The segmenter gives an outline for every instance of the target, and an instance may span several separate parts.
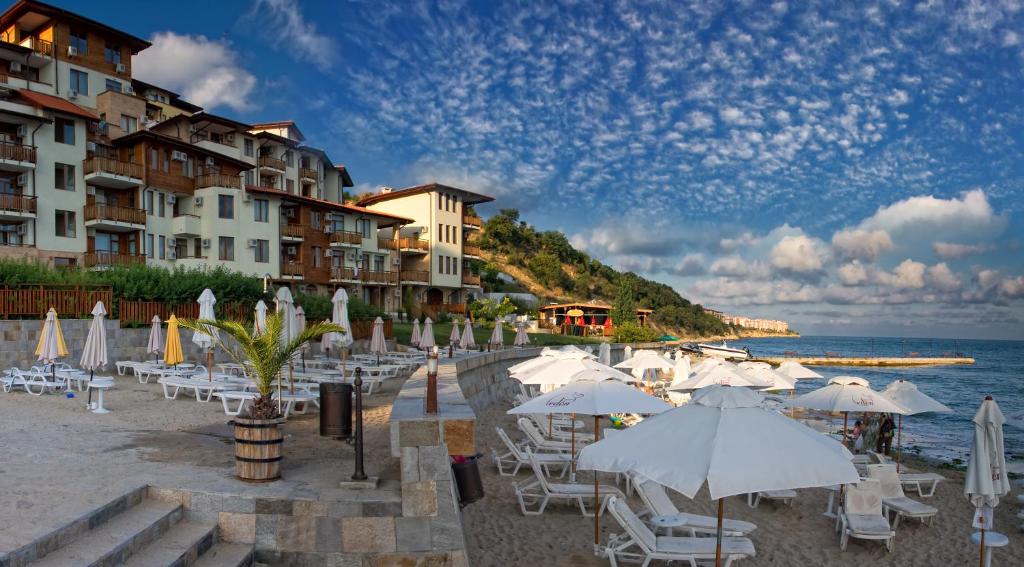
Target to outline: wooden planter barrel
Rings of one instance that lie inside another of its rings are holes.
[[[282,458],[283,435],[278,426],[284,421],[280,419],[266,420],[237,418],[233,420],[235,440],[236,476],[243,480],[255,482],[265,482],[280,479],[280,465]]]

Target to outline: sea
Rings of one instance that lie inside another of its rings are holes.
[[[795,353],[805,356],[821,356],[832,352],[834,356],[853,357],[949,356],[958,354],[975,358],[975,364],[919,367],[851,367],[829,366],[812,367],[826,380],[799,380],[795,394],[799,395],[824,386],[829,378],[843,375],[860,377],[869,381],[872,389],[881,390],[893,380],[902,379],[912,382],[923,392],[951,408],[954,413],[940,414],[922,414],[903,418],[903,451],[958,466],[963,466],[969,452],[973,434],[972,419],[986,394],[993,396],[1005,416],[1024,414],[1024,341],[967,340],[912,338],[805,336],[798,338],[761,338],[730,341],[729,346],[749,348],[754,356],[782,356]],[[1009,424],[1003,428],[1008,470],[1024,475],[1024,428]]]

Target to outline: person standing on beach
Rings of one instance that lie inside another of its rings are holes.
[[[852,440],[854,453],[858,454],[863,452],[864,442],[864,436],[865,430],[861,421],[857,420],[854,425],[852,436]]]
[[[879,435],[876,446],[876,452],[888,455],[890,454],[892,442],[894,436],[896,425],[890,414],[884,414],[879,431]]]

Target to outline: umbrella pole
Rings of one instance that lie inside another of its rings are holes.
[[[900,473],[901,463],[900,465],[901,457],[901,442],[902,420],[902,414],[899,414],[898,419],[897,449],[896,461],[897,467],[897,473]]]
[[[294,395],[294,371],[292,363],[289,363],[289,377],[290,393]]]
[[[213,357],[213,353],[212,349],[208,349],[207,356],[208,377],[208,381],[212,383],[212,373]]]
[[[575,433],[575,413],[570,414],[571,424],[571,477],[572,481],[575,481],[576,466]]]
[[[91,398],[92,392],[91,387],[89,387],[87,407],[91,406]],[[94,370],[90,369],[90,378],[89,380],[90,386],[93,379],[94,374]]]
[[[848,416],[848,412],[844,410],[843,435],[843,444],[846,445],[847,441],[847,434]]]
[[[598,513],[600,509],[599,502],[598,472],[595,468],[594,473],[594,530],[594,542],[596,547],[599,543],[600,539],[600,517]],[[599,437],[600,434],[599,423],[600,416],[594,415],[594,427],[595,443],[600,440]]]
[[[718,500],[717,521],[717,527],[715,561],[715,566],[720,567],[721,561],[721,548],[723,533],[723,522],[724,500],[725,499],[721,498]]]
[[[985,529],[981,527],[980,536],[980,544],[979,546],[980,550],[979,563],[979,567],[984,567],[985,547]]]
[[[549,439],[553,439],[553,415],[548,413],[549,417],[549,428],[547,434]]]

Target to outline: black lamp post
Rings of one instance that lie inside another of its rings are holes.
[[[355,369],[355,377],[353,382],[355,399],[355,433],[354,437],[355,467],[354,473],[350,478],[355,481],[361,481],[368,480],[364,470],[363,439],[363,410],[362,389],[363,381],[361,377],[362,370],[360,366]]]
[[[426,400],[426,414],[437,414],[437,382],[438,360],[438,352],[436,346],[427,354],[427,377]]]

